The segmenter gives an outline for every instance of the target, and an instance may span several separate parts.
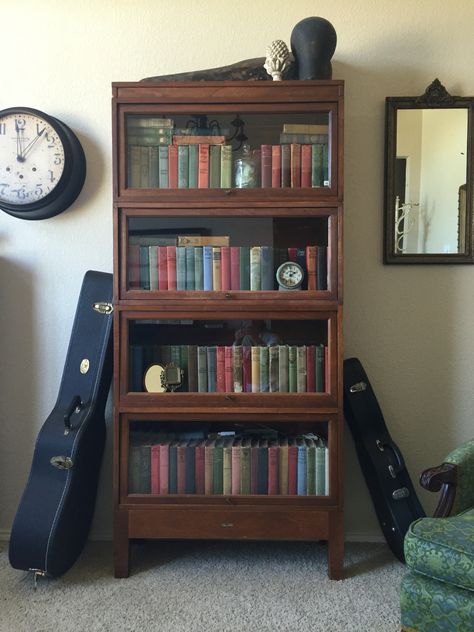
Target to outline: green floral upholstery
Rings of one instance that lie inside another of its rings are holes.
[[[404,632],[474,632],[474,627],[474,439],[467,442],[449,454],[445,461],[458,465],[456,495],[452,515],[447,518],[423,518],[412,523],[405,537],[405,559],[410,572],[405,575],[401,583],[401,625]]]

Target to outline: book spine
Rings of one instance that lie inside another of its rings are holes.
[[[169,145],[168,150],[168,178],[169,188],[178,188],[178,147],[175,145]]]
[[[189,145],[188,151],[189,155],[188,162],[188,184],[189,188],[198,188],[198,154],[199,148],[197,144]]]
[[[260,352],[258,346],[252,346],[251,349],[251,392],[255,393],[260,391]]]
[[[323,187],[323,148],[322,144],[311,144],[312,152],[312,188]]]
[[[204,445],[202,441],[199,441],[195,448],[195,494],[205,494],[205,450]]]
[[[259,454],[258,439],[252,440],[250,448],[250,494],[258,494],[258,456]]]
[[[260,441],[258,448],[258,474],[257,489],[257,493],[261,495],[268,493],[268,448],[265,441]]]
[[[221,288],[221,247],[212,247],[212,275],[213,289],[218,292]]]
[[[296,445],[289,445],[288,450],[288,494],[293,495],[297,495],[297,463],[298,451]]]
[[[198,376],[197,353],[197,345],[187,345],[188,359],[188,392],[198,392]]]
[[[159,492],[161,495],[165,495],[169,494],[169,443],[159,444],[159,468],[160,472],[159,483]]]
[[[272,186],[272,146],[269,144],[261,144],[261,184],[262,188],[267,188]]]
[[[281,184],[282,188],[289,188],[291,185],[291,152],[289,144],[281,144]]]
[[[213,494],[223,494],[223,446],[218,444],[217,443],[214,449],[213,468],[213,483],[212,488],[213,490]]]
[[[209,441],[205,446],[204,468],[204,472],[205,494],[210,496],[213,492],[213,471],[214,449],[214,445],[215,441]]]
[[[198,188],[209,188],[209,144],[202,143],[199,144],[198,159]]]
[[[278,345],[279,359],[279,392],[288,392],[289,388],[288,361],[289,349],[287,345]]]
[[[246,246],[240,246],[240,290],[250,290],[250,247]]]
[[[148,246],[149,254],[149,270],[150,290],[155,290],[159,289],[159,279],[158,281],[159,273],[158,268],[159,264],[158,246]]]
[[[207,371],[207,348],[204,346],[197,346],[197,358],[198,380],[198,392],[208,392]]]
[[[279,449],[277,445],[269,445],[268,450],[268,495],[274,495],[278,494],[279,482],[278,462],[279,460],[278,451]]]
[[[251,480],[250,476],[251,472],[250,455],[250,445],[242,445],[240,451],[240,494],[250,494],[251,488]]]
[[[232,492],[232,451],[231,442],[224,443],[223,452],[223,486],[222,493],[225,495],[230,495]]]
[[[315,352],[316,354],[316,349],[315,345],[306,345],[306,392],[316,392],[315,373],[315,365],[316,359]]]
[[[231,465],[232,469],[231,476],[231,489],[232,495],[236,495],[240,494],[240,463],[241,447],[238,441],[232,445],[231,452]]]
[[[177,290],[176,260],[176,246],[166,246],[167,270],[167,278],[168,290]]]
[[[150,449],[150,490],[152,494],[160,494],[160,454],[159,445],[152,445]]]
[[[301,144],[301,187],[311,188],[312,184],[312,150],[310,144]]]
[[[281,145],[272,145],[272,154],[271,158],[272,164],[272,177],[271,184],[272,188],[279,188],[282,186],[281,183]]]
[[[159,146],[153,146],[149,148],[149,158],[150,162],[149,179],[149,186],[152,188],[159,188]]]
[[[233,355],[233,346],[224,346],[224,388],[225,392],[233,392],[234,378]]]
[[[219,145],[211,144],[209,147],[209,188],[220,188],[221,173],[221,146]]]
[[[279,350],[278,346],[274,345],[269,347],[269,388],[270,392],[279,392]]]
[[[306,257],[307,279],[307,290],[317,290],[317,247],[314,245],[308,245],[306,248]]]
[[[195,290],[195,267],[194,246],[186,246],[185,249],[185,290]]]
[[[242,346],[242,377],[244,392],[252,392],[252,369],[251,350],[251,346]]]
[[[288,392],[293,393],[297,392],[297,347],[292,345],[288,347]]]
[[[290,143],[290,166],[291,188],[301,188],[301,144],[297,143]]]
[[[326,455],[325,446],[321,444],[318,444],[315,449],[315,495],[326,495],[326,486],[325,475],[326,471],[325,460]]]
[[[213,268],[212,263],[213,252],[212,246],[203,246],[203,286],[205,291],[213,291],[213,276],[212,272]]]
[[[149,290],[150,288],[149,262],[149,247],[144,245],[140,247],[139,253],[140,269],[140,289]]]
[[[231,257],[230,246],[223,246],[220,248],[221,256],[221,290],[231,290]]]
[[[129,244],[128,249],[128,263],[127,267],[128,277],[128,288],[131,290],[140,288],[140,273],[139,250],[140,246],[137,244]]]
[[[232,145],[221,145],[221,188],[231,189],[232,185]]]
[[[243,387],[242,364],[242,351],[243,347],[239,346],[232,347],[233,351],[232,357],[233,363],[233,391],[237,393],[243,392],[244,388]]]
[[[259,350],[259,376],[260,374],[259,383],[259,392],[269,392],[269,348],[266,346],[261,346],[256,348],[260,349]]]
[[[177,494],[177,444],[171,444],[169,450],[169,494]]]
[[[168,151],[168,145],[159,145],[159,188],[169,188],[169,175],[168,166],[169,162]]]
[[[203,272],[203,247],[199,246],[194,246],[194,289],[197,291],[201,291],[204,289]]]
[[[186,490],[186,447],[185,442],[180,442],[177,447],[177,494],[184,494]]]
[[[176,247],[176,289],[181,291],[186,289],[186,247]]]
[[[240,290],[240,247],[236,246],[230,246],[230,290]]]
[[[313,440],[307,440],[307,462],[306,467],[307,489],[307,495],[315,495],[316,491],[315,479],[316,475],[316,448]]]
[[[207,354],[207,393],[216,392],[217,384],[217,355],[215,346],[210,346],[206,348]]]
[[[261,246],[254,246],[250,248],[250,290],[255,291],[261,291],[261,265],[260,261],[261,257]]]
[[[167,252],[168,246],[158,246],[158,288],[160,291],[164,290],[168,290],[168,267]]]
[[[299,445],[297,453],[297,495],[307,495],[306,484],[307,457],[306,445]]]
[[[273,248],[269,246],[260,246],[260,264],[261,268],[260,272],[261,284],[261,290],[273,290],[275,283],[274,260]]]
[[[216,347],[216,392],[225,392],[225,347],[220,345]]]
[[[316,345],[315,354],[316,359],[315,364],[315,378],[316,392],[325,392],[325,352],[324,345]]]
[[[296,361],[297,383],[297,392],[299,393],[306,392],[306,346],[297,346],[296,349]]]
[[[149,147],[141,146],[140,149],[140,188],[149,188],[149,170],[150,166],[149,162]]]
[[[280,495],[288,495],[289,460],[288,453],[288,440],[282,440],[279,447],[278,454],[279,463],[278,464],[278,471],[279,475],[278,490]]]
[[[178,145],[178,188],[189,188],[189,149],[188,145]]]

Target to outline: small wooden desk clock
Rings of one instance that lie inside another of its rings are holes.
[[[52,116],[28,107],[15,107],[0,111],[0,209],[15,217],[33,220],[53,217],[68,208],[78,196],[84,183],[86,171],[86,164],[84,152],[77,137],[67,125]]]

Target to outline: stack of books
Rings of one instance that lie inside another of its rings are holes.
[[[220,435],[207,438],[184,438],[178,434],[165,435],[152,439],[132,439],[129,450],[129,494],[176,494],[225,495],[281,495],[324,496],[329,494],[329,453],[326,439],[315,435],[266,438],[247,436],[237,436],[233,433],[221,433],[225,436]]]
[[[196,392],[211,393],[215,392],[254,393],[275,392],[282,393],[310,393],[327,392],[329,383],[328,358],[328,347],[323,344],[295,345],[282,344],[270,346],[239,346],[157,345],[130,345],[130,387],[132,392],[143,392],[144,375],[148,367],[152,364],[166,365],[172,363],[184,370],[184,379],[180,392]]]

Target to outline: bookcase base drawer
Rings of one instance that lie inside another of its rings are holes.
[[[193,510],[187,509],[145,510],[137,509],[129,512],[128,526],[130,538],[171,539],[280,539],[305,540],[328,539],[329,512],[310,510],[259,510]]]

